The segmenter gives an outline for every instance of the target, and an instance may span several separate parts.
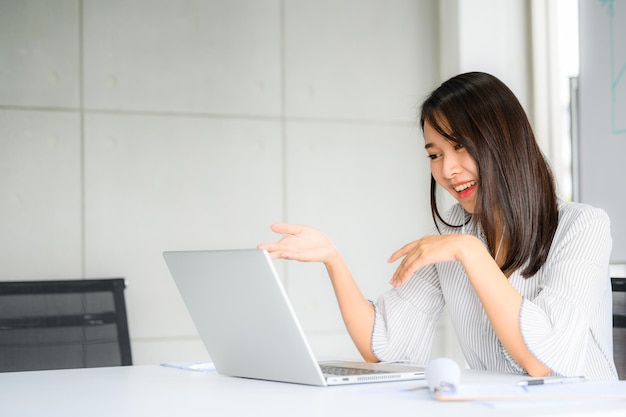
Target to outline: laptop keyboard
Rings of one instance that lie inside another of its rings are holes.
[[[376,374],[383,374],[388,372],[382,370],[366,369],[355,368],[335,366],[331,365],[325,365],[320,365],[321,369],[324,374],[332,375],[347,376],[353,375]]]

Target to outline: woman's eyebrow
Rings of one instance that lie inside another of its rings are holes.
[[[424,147],[426,149],[428,149],[435,146],[433,143],[429,142],[430,143],[426,143]]]

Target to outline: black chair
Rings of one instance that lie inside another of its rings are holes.
[[[613,302],[613,325],[614,347],[614,358],[620,380],[626,379],[626,278],[612,278]]]
[[[132,365],[132,360],[124,294],[125,283],[123,278],[38,281],[18,281],[0,282],[0,372]]]

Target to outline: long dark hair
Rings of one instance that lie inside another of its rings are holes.
[[[525,279],[534,275],[545,262],[558,224],[558,203],[553,175],[536,141],[526,114],[515,95],[502,81],[486,73],[472,72],[456,76],[443,83],[423,102],[420,120],[422,131],[426,121],[439,133],[452,142],[463,145],[476,162],[479,178],[474,215],[485,234],[488,247],[492,255],[497,249],[496,234],[503,232],[496,227],[502,227],[506,236],[505,258],[500,269],[507,275],[520,268],[525,267],[521,272]],[[436,200],[436,183],[431,174],[431,211],[436,225],[439,221],[451,227],[461,227],[447,224],[438,211]]]

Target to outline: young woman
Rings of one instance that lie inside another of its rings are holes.
[[[584,376],[598,380],[617,380],[612,351],[612,306],[609,261],[611,243],[609,219],[604,211],[587,205],[558,201],[551,172],[536,142],[526,114],[510,89],[495,77],[484,73],[468,73],[451,78],[434,91],[423,103],[420,121],[431,169],[431,210],[435,225],[434,233],[409,243],[390,256],[389,263],[402,259],[390,282],[393,288],[372,304],[362,295],[338,250],[326,235],[313,227],[280,223],[272,225],[272,231],[285,235],[277,242],[257,245],[275,258],[323,262],[327,268],[347,329],[364,359],[371,362],[403,360],[424,364],[428,363],[436,322],[446,305],[466,360],[471,368],[532,375]],[[444,215],[440,215],[435,196],[437,185],[451,194],[459,202]]]

